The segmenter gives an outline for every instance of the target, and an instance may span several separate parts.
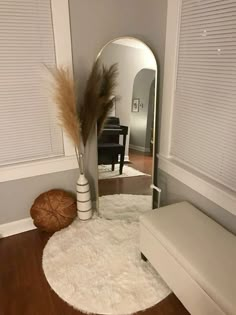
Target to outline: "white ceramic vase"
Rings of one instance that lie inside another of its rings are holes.
[[[83,159],[83,155],[81,154],[79,155],[80,175],[77,181],[77,207],[78,215],[79,219],[85,221],[91,219],[92,215],[92,204],[91,200],[90,187],[87,179],[84,174]]]

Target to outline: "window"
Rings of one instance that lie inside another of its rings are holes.
[[[163,93],[159,163],[160,168],[210,200],[236,215],[236,212],[236,127],[236,2],[231,0],[168,0],[167,29]]]
[[[50,0],[24,0],[19,2],[10,0],[2,0],[0,3],[0,40],[1,44],[0,55],[0,67],[1,71],[0,84],[0,166],[29,161],[62,156],[64,156],[62,132],[56,121],[55,109],[53,105],[49,103],[49,98],[43,85],[42,70],[44,64],[51,66],[55,65],[55,52],[51,8],[51,4]]]
[[[186,163],[230,188],[236,191],[236,64],[236,1],[228,1],[206,0],[202,1],[192,0],[182,0],[178,55],[178,62],[172,133],[171,155],[182,162]]]

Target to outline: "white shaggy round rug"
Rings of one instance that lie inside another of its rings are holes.
[[[121,175],[119,172],[119,164],[115,164],[115,168],[113,172],[111,169],[111,166],[109,165],[99,165],[98,167],[98,171],[99,179],[119,178],[125,177],[142,176],[151,176],[151,175],[144,173],[130,166],[126,165],[123,166],[123,171]]]
[[[83,222],[77,220],[67,228],[55,233],[48,242],[44,250],[43,257],[43,267],[46,278],[50,285],[59,296],[75,308],[86,313],[103,314],[131,314],[150,307],[164,299],[170,292],[168,287],[149,263],[141,260],[138,246],[139,242],[139,224],[137,221],[123,220],[108,220],[98,217],[94,217],[91,221]],[[111,208],[115,210],[115,203],[111,201],[109,207],[109,214]],[[114,201],[120,196],[114,195]]]
[[[99,215],[107,219],[125,219],[131,221],[139,221],[139,216],[152,209],[152,196],[148,195],[143,195],[121,194],[115,194],[113,195],[109,195],[103,196],[99,198]]]

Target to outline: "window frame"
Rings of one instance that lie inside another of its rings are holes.
[[[160,147],[159,154],[157,154],[158,163],[158,167],[165,172],[213,202],[236,216],[236,196],[235,192],[205,176],[192,168],[182,164],[176,160],[172,158],[170,153],[173,117],[174,99],[176,84],[178,57],[178,40],[180,25],[180,17],[182,0],[168,0],[166,34],[165,56],[164,71],[163,93],[161,117],[160,140]]]
[[[67,136],[64,131],[62,133],[63,137],[64,155],[60,157],[43,159],[39,160],[22,163],[18,163],[0,167],[0,182],[4,182],[36,176],[69,170],[76,169],[78,168],[77,161],[73,144]],[[68,0],[51,0],[51,5],[53,28],[55,45],[56,63],[58,65],[63,65],[68,66],[73,75],[72,45],[71,44],[70,17]]]

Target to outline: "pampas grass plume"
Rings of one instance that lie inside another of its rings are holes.
[[[103,98],[103,102],[101,104],[98,115],[97,120],[97,129],[98,135],[100,135],[102,131],[105,122],[113,106],[113,100],[115,92],[115,89],[117,85],[118,69],[118,64],[114,64],[107,68],[103,65],[102,75],[103,81],[102,79],[101,97]],[[119,101],[119,97],[117,95],[115,98],[117,103]]]
[[[118,75],[118,71],[117,64],[114,64],[108,68],[102,67],[98,59],[94,64],[92,70],[88,79],[84,96],[84,102],[81,108],[80,114],[82,125],[82,136],[84,145],[86,145],[89,136],[91,131],[97,123],[98,129],[98,133],[101,133],[102,128],[109,112],[113,106],[112,99],[112,95],[115,93],[116,81]]]
[[[63,128],[72,141],[75,147],[78,151],[80,147],[80,142],[81,126],[76,107],[76,96],[74,82],[71,73],[68,68],[58,67],[59,68],[49,69],[49,70],[53,77],[53,99],[56,104],[58,108],[58,117],[61,124]]]

